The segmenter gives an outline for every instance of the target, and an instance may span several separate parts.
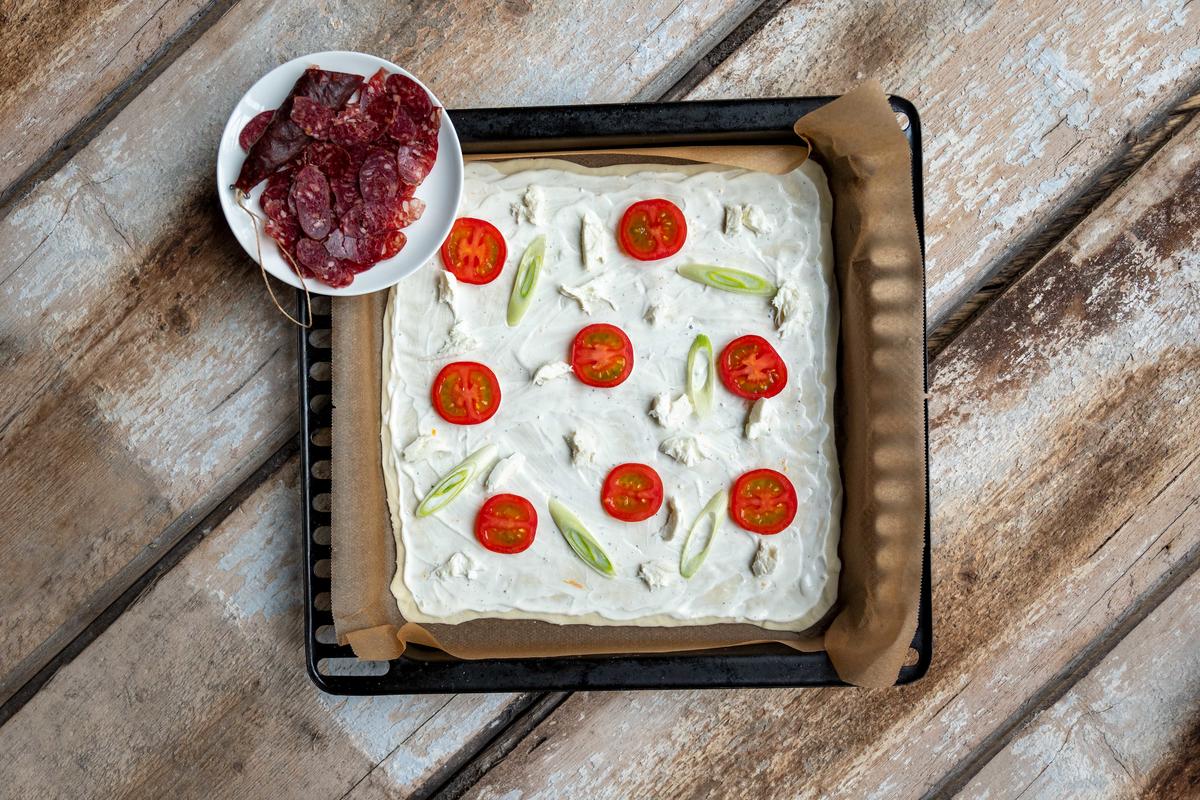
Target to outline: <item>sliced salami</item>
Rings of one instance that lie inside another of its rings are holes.
[[[427,176],[435,163],[438,151],[438,141],[436,137],[426,140],[419,140],[410,144],[402,144],[398,146],[396,159],[400,177],[403,182],[413,184],[420,184]]]
[[[317,167],[331,181],[337,176],[350,172],[351,163],[349,155],[345,149],[331,142],[325,141],[311,142],[306,148],[303,157],[303,163]]]
[[[340,220],[339,229],[344,235],[358,239],[365,237],[368,232],[364,210],[364,205],[360,199],[350,209],[347,213],[341,216]]]
[[[363,227],[368,234],[407,227],[420,218],[425,208],[424,202],[417,198],[407,198],[398,197],[385,201],[363,204],[362,211]]]
[[[386,84],[389,93],[396,101],[398,109],[403,110],[419,126],[429,118],[432,104],[426,91],[412,79],[404,75],[397,73],[388,76]]]
[[[296,97],[293,103],[290,114],[292,120],[309,136],[319,140],[325,140],[329,138],[331,128],[336,114],[335,110],[306,97]]]
[[[345,286],[352,282],[354,273],[349,268],[344,268],[338,259],[330,255],[322,243],[310,238],[302,238],[296,244],[295,249],[297,262],[310,272],[311,276],[335,288]]]
[[[347,236],[339,229],[334,229],[325,240],[324,245],[328,254],[340,260],[347,260],[353,262],[359,262],[358,245],[358,240],[352,236]]]
[[[332,109],[340,109],[359,87],[362,81],[361,76],[344,73],[330,72],[311,66],[297,81],[288,97],[272,117],[259,138],[252,144],[234,186],[248,195],[252,188],[282,166],[298,156],[311,139],[291,118],[292,107],[296,97],[308,97]]]
[[[281,249],[290,253],[302,235],[299,225],[294,218],[289,217],[281,220],[269,219],[264,226],[266,234],[272,238]]]
[[[378,125],[365,114],[360,106],[356,104],[349,104],[337,116],[333,121],[329,133],[330,140],[338,144],[346,146],[369,143],[379,136]]]
[[[376,126],[376,139],[388,129],[396,110],[396,100],[386,87],[387,72],[381,68],[367,82],[360,95],[359,104],[363,112]]]
[[[398,165],[394,154],[381,148],[374,148],[366,158],[359,172],[359,188],[364,201],[368,203],[386,202],[397,195],[400,189],[400,181]]]
[[[275,112],[273,109],[261,112],[250,119],[243,128],[239,135],[239,144],[242,149],[248,151],[267,129]]]
[[[325,238],[333,228],[334,219],[330,201],[330,189],[328,181],[319,169],[308,164],[297,173],[291,187],[290,196],[295,205],[297,218],[301,228],[307,236],[317,240]]]
[[[280,222],[290,219],[294,220],[294,214],[289,207],[289,195],[292,179],[292,170],[284,169],[271,175],[263,192],[259,199],[260,206],[268,219]]]
[[[389,259],[396,255],[405,246],[407,239],[406,235],[400,230],[390,230],[371,234],[359,242],[358,251],[365,261],[375,263]]]

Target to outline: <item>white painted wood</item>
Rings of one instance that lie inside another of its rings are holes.
[[[1039,714],[966,787],[959,797],[998,800],[1016,798],[1059,800],[1134,797],[1185,797],[1189,791],[1188,774],[1196,776],[1200,722],[1200,648],[1196,644],[1200,625],[1200,574],[1195,575],[1179,588],[1096,667],[1055,704]]]
[[[1091,0],[1026,0],[991,4],[889,0],[820,0],[789,5],[693,91],[693,98],[839,93],[866,77],[879,77],[887,91],[908,97],[920,110],[925,131],[928,297],[931,330],[996,271],[1019,245],[1082,191],[1155,117],[1200,88],[1200,6],[1182,2],[1108,3]]]

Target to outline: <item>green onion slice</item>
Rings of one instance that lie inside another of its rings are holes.
[[[692,405],[699,417],[705,417],[710,413],[714,397],[715,371],[714,353],[711,341],[705,334],[700,334],[693,341],[687,359],[687,394]],[[701,358],[706,371],[702,385],[696,375],[696,367]]]
[[[513,328],[520,323],[529,307],[544,262],[546,242],[546,235],[541,235],[534,239],[525,250],[519,262],[507,310],[507,325]]]
[[[707,285],[720,290],[735,293],[763,296],[773,296],[777,290],[774,284],[755,274],[736,269],[700,264],[686,264],[677,268],[677,273],[693,281]]]
[[[427,517],[448,506],[462,491],[468,484],[478,476],[485,466],[495,459],[498,449],[496,445],[490,444],[481,448],[470,455],[439,480],[437,484],[428,492],[417,507],[415,512],[417,517]]]
[[[689,579],[697,572],[707,556],[718,533],[722,516],[728,502],[728,494],[727,490],[721,490],[711,498],[707,505],[702,509],[689,530],[681,552],[680,563],[680,573],[685,579]],[[705,543],[699,551],[689,555],[693,538],[703,527],[705,521],[711,517],[711,531]]]
[[[603,549],[574,513],[556,499],[549,500],[549,508],[551,516],[562,535],[576,555],[598,573],[610,577],[615,576],[615,567]]]

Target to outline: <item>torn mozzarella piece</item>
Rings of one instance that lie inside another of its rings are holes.
[[[605,244],[606,238],[604,229],[600,220],[592,210],[585,210],[581,218],[580,241],[581,255],[584,267],[588,271],[598,270],[607,261],[607,256]]]
[[[644,320],[652,325],[657,326],[670,321],[674,316],[673,309],[670,303],[670,294],[664,294],[663,296],[648,306],[643,315]]]
[[[692,466],[708,457],[704,443],[699,436],[682,434],[667,438],[660,445],[660,451],[669,457],[686,466]]]
[[[666,503],[668,512],[666,522],[661,532],[661,538],[665,541],[672,541],[681,531],[683,520],[682,511],[676,498],[672,496],[667,499]]]
[[[479,571],[476,564],[462,552],[455,552],[447,561],[433,571],[433,575],[440,580],[457,579],[464,579],[469,581],[475,578]]]
[[[584,313],[591,316],[595,308],[602,303],[606,304],[615,311],[617,307],[608,294],[608,289],[603,283],[601,278],[596,278],[574,287],[559,285],[559,292],[564,296],[576,301]]]
[[[572,366],[568,363],[563,361],[558,361],[545,364],[537,369],[533,376],[532,381],[535,386],[541,386],[549,382],[565,376],[571,374],[573,370]]]
[[[526,221],[534,225],[541,225],[544,221],[543,213],[544,205],[544,192],[540,187],[531,184],[523,194],[520,202],[511,204],[511,210],[515,219],[518,223]]]
[[[772,300],[775,321],[781,338],[786,338],[794,329],[807,327],[813,312],[812,305],[808,297],[796,282],[791,280],[784,280],[779,287]]]
[[[421,434],[404,448],[401,455],[404,461],[411,463],[430,459],[434,454],[439,453],[449,452],[449,447],[436,437],[429,434]]]
[[[669,429],[681,428],[694,411],[690,400],[686,394],[681,395],[673,400],[669,392],[663,392],[656,396],[649,414],[662,426]]]
[[[742,224],[748,229],[757,234],[764,234],[768,233],[773,229],[769,219],[761,207],[752,204],[748,204],[743,207],[742,218]]]
[[[453,356],[460,355],[477,349],[481,344],[468,329],[465,323],[459,320],[452,325],[442,346],[438,352],[438,357]]]
[[[445,303],[450,309],[453,315],[457,318],[458,312],[456,305],[458,284],[458,281],[455,275],[447,270],[439,270],[437,281],[438,295],[439,301]]]
[[[567,436],[566,440],[570,448],[573,464],[578,467],[595,462],[598,446],[593,434],[583,429],[577,429]]]
[[[523,466],[525,462],[525,456],[519,452],[515,452],[510,455],[496,462],[489,473],[485,483],[486,492],[490,495],[494,493],[514,476]]]
[[[758,577],[767,575],[774,571],[778,561],[778,545],[763,538],[759,543],[750,567],[752,574]]]
[[[728,236],[736,234],[742,228],[742,221],[743,207],[739,204],[730,204],[725,206],[724,212],[724,225],[723,230],[724,234]]]
[[[778,420],[778,412],[776,403],[769,398],[759,397],[753,404],[747,418],[744,428],[745,435],[748,440],[754,440],[768,435],[773,432],[774,427]]]
[[[672,581],[672,573],[665,567],[661,564],[654,562],[646,562],[639,565],[637,576],[645,583],[648,589],[652,591],[669,585]]]

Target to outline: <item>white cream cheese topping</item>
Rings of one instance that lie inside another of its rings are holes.
[[[472,580],[477,576],[479,571],[477,565],[467,556],[461,552],[456,552],[440,566],[433,571],[432,575],[439,580],[458,579]]]
[[[661,536],[664,541],[669,541],[673,539],[682,531],[683,523],[682,511],[677,497],[673,495],[666,499],[665,506],[667,510],[667,519],[660,533]]]
[[[610,289],[604,279],[598,277],[577,286],[571,287],[562,284],[558,289],[562,295],[576,301],[583,312],[590,316],[603,304],[615,311],[617,307],[610,294]]]
[[[520,452],[515,452],[506,457],[499,460],[495,463],[489,473],[485,483],[486,490],[489,495],[494,494],[505,489],[524,465],[526,459]]]
[[[785,338],[797,330],[802,330],[809,325],[813,312],[811,302],[804,291],[795,281],[786,280],[781,283],[772,300],[772,306],[774,310],[774,319],[781,338]]]
[[[764,538],[759,543],[750,567],[752,574],[758,577],[766,576],[773,572],[777,564],[779,556],[779,548],[776,543]]]
[[[441,357],[459,356],[480,348],[480,342],[470,331],[466,322],[459,320],[453,323],[449,330],[437,355]]]
[[[745,427],[745,435],[748,440],[755,440],[770,435],[774,430],[778,420],[777,408],[772,398],[758,398],[754,402],[748,415]]]
[[[459,282],[454,274],[446,270],[440,270],[438,276],[438,300],[448,306],[456,319],[458,315],[458,311],[456,304],[458,294]]]
[[[514,217],[518,223],[524,221],[534,225],[541,225],[544,221],[543,207],[544,203],[544,192],[539,186],[531,184],[524,192],[520,201],[512,204],[510,208]]]
[[[428,434],[421,434],[403,449],[401,456],[405,462],[414,462],[428,460],[436,454],[450,452],[444,441],[435,436]]]
[[[665,439],[660,445],[660,451],[681,464],[690,467],[709,457],[704,440],[699,435],[679,434]]]
[[[837,548],[841,493],[832,424],[837,318],[832,276],[831,207],[824,176],[813,162],[782,176],[718,167],[635,166],[586,170],[557,161],[467,163],[459,214],[489,220],[505,237],[511,259],[500,279],[485,285],[455,285],[453,309],[441,297],[443,270],[437,257],[393,287],[384,324],[383,381],[383,467],[399,563],[392,588],[405,619],[420,623],[492,618],[537,619],[560,624],[673,626],[743,621],[783,631],[807,628],[824,614],[835,598],[839,566]],[[734,338],[750,333],[765,337],[787,362],[790,382],[772,402],[777,421],[753,440],[746,437],[751,404],[716,384],[712,412],[703,418],[675,410],[684,392],[688,350],[698,333],[708,334],[717,353]],[[744,531],[727,518],[699,572],[686,581],[678,575],[681,547],[698,510],[739,475],[757,467],[784,472],[796,488],[801,507],[792,526],[769,538],[776,549],[774,570],[758,576],[751,569],[763,537]],[[615,324],[630,337],[636,358],[629,379],[613,389],[591,388],[558,366],[559,378],[535,380],[546,365],[564,364],[576,332],[593,321]],[[478,360],[494,370],[503,394],[498,414],[485,423],[468,426],[450,425],[433,410],[429,395],[432,379],[448,362]],[[615,246],[616,225],[631,202],[654,197],[668,198],[684,212],[690,230],[679,256],[656,262],[635,261]],[[771,298],[725,293],[680,277],[673,267],[690,261],[744,268],[792,291],[811,309],[781,338]],[[474,539],[473,522],[485,498],[499,490],[527,498],[538,513],[537,537],[526,551],[511,556],[488,551]],[[628,462],[648,463],[661,475],[666,501],[658,514],[642,522],[622,523],[605,514],[599,499],[603,479],[615,465]],[[485,468],[451,503],[431,516],[416,518],[414,508],[447,469],[487,444],[524,459],[524,465],[492,474]],[[506,314],[516,257],[539,235],[547,235],[547,263],[521,326],[508,328]],[[572,509],[615,564],[612,578],[596,573],[574,554],[549,516],[550,496]],[[721,229],[725,204],[757,205],[774,226],[769,234],[726,236]],[[588,272],[581,221],[594,214],[597,242],[608,246],[602,270]],[[509,211],[534,185],[541,190],[540,225],[518,222]],[[648,412],[663,392],[671,399],[666,428]],[[677,314],[645,319],[646,308],[659,304]],[[409,446],[436,428],[436,437],[404,458]],[[558,292],[561,284],[585,300]]]
[[[654,562],[645,562],[638,566],[638,576],[650,591],[666,587],[678,577],[678,570],[672,570],[665,564]]]
[[[684,426],[693,413],[693,408],[690,400],[686,394],[682,394],[672,399],[671,392],[664,392],[656,395],[649,413],[662,427],[669,429],[676,429]]]
[[[587,271],[597,271],[607,262],[606,233],[598,216],[591,209],[586,209],[581,213],[580,226],[580,245],[583,265]]]
[[[570,433],[566,438],[570,450],[572,462],[576,467],[594,463],[597,455],[598,444],[594,436],[588,430],[580,428]]]
[[[568,363],[564,361],[558,361],[545,364],[537,369],[533,376],[532,381],[535,386],[542,386],[549,382],[573,374],[573,367]]]

